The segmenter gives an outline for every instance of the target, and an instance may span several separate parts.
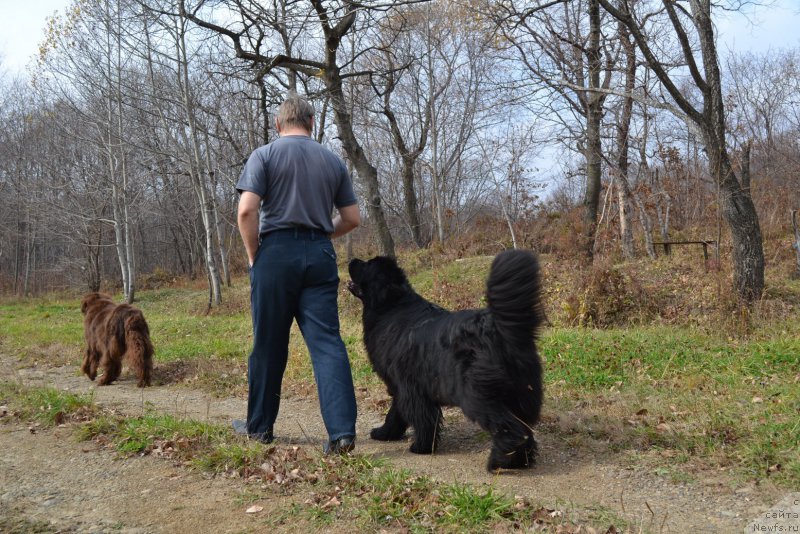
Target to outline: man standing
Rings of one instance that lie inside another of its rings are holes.
[[[292,319],[296,320],[309,350],[318,391],[322,416],[329,436],[324,453],[345,453],[353,449],[355,438],[356,403],[348,354],[340,335],[337,303],[339,278],[335,251],[330,239],[346,234],[361,224],[360,215],[349,174],[340,158],[311,138],[315,112],[306,100],[291,94],[279,109],[275,124],[280,138],[257,149],[250,156],[236,186],[241,195],[238,207],[238,226],[249,258],[254,345],[248,361],[248,400],[247,421],[233,421],[235,431],[267,443],[273,440],[273,426],[279,410],[282,380],[288,357],[288,346]],[[331,219],[334,206],[339,214]]]

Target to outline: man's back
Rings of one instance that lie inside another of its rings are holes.
[[[246,165],[237,186],[238,191],[252,191],[262,198],[259,227],[261,235],[279,229],[300,227],[320,230],[328,234],[333,232],[331,214],[333,207],[339,208],[355,204],[356,200],[348,173],[341,159],[332,152],[309,137],[300,135],[288,135],[280,138],[254,151]]]

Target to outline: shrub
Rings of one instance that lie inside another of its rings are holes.
[[[599,260],[594,263],[574,285],[575,290],[567,294],[562,303],[566,321],[573,325],[603,327],[639,322],[654,315],[651,302],[638,280],[629,273],[625,273],[605,260]]]

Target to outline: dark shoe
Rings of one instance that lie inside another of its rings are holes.
[[[334,440],[330,440],[323,448],[323,453],[326,455],[341,454],[347,454],[353,450],[355,445],[355,436],[345,436]]]
[[[246,421],[242,420],[233,420],[232,425],[233,429],[236,434],[246,436],[250,439],[256,440],[266,444],[270,443],[275,440],[272,431],[262,433],[248,433]]]

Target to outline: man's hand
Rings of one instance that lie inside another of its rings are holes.
[[[238,206],[238,214],[237,219],[239,231],[242,237],[248,258],[249,264],[252,267],[258,247],[259,229],[259,211],[262,198],[253,192],[245,191],[241,194]]]
[[[334,231],[331,235],[331,238],[336,238],[346,234],[358,227],[361,223],[360,213],[358,205],[357,203],[352,205],[343,207],[338,209],[339,213],[333,220]]]

